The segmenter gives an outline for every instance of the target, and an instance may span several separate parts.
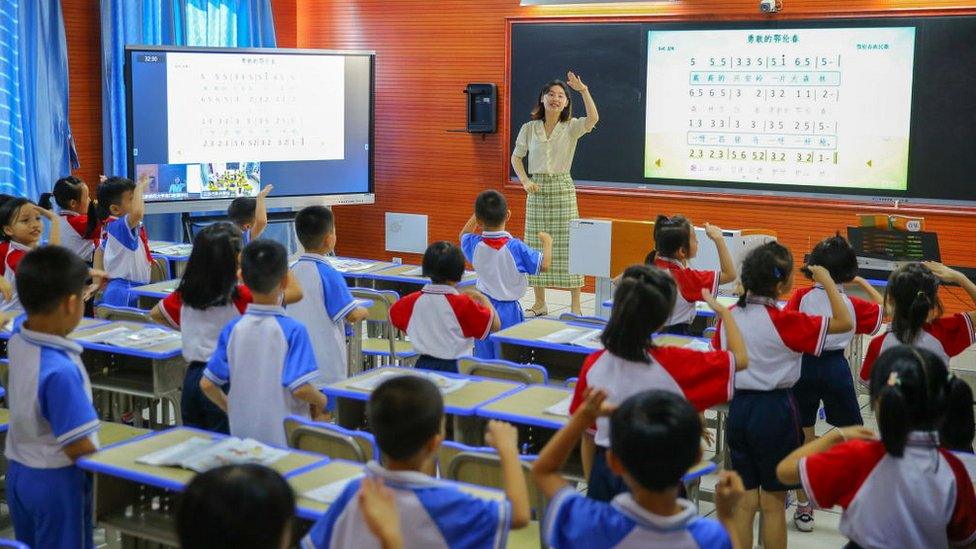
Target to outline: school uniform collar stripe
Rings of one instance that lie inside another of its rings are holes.
[[[28,252],[32,250],[32,248],[18,242],[12,240],[8,240],[10,249],[15,249],[24,251],[28,251]]]
[[[26,329],[22,323],[19,328],[19,333],[23,338],[36,345],[64,350],[76,354],[81,354],[83,349],[79,344],[67,338]]]
[[[759,304],[775,308],[778,308],[778,304],[774,298],[753,295],[751,294],[747,294],[746,302],[750,304]]]
[[[298,260],[299,261],[307,260],[322,263],[331,266],[331,263],[326,256],[319,254],[310,253],[306,252],[301,255]]]
[[[662,267],[663,266],[673,265],[684,270],[685,266],[678,259],[664,256],[655,256],[655,263],[663,263]]]
[[[60,209],[59,211],[59,215],[67,217],[68,216],[76,215],[80,215],[79,213],[72,210],[64,209]]]
[[[277,305],[265,305],[253,303],[250,303],[246,310],[246,314],[269,316],[282,316],[286,314],[284,307]]]
[[[676,531],[685,529],[689,523],[697,518],[697,509],[690,501],[678,498],[677,503],[684,509],[679,513],[669,517],[661,517],[648,512],[638,504],[630,493],[626,493],[615,496],[610,505],[642,526],[651,529],[659,531]]]
[[[913,431],[908,434],[906,446],[935,448],[939,446],[940,440],[938,432],[934,431]]]
[[[418,471],[392,471],[387,469],[375,461],[369,461],[366,466],[367,472],[373,476],[381,477],[387,485],[394,487],[399,487],[407,489],[411,489],[440,486],[441,484],[438,480]]]
[[[800,475],[801,484],[811,503],[818,508],[824,508],[816,500],[815,495],[815,491],[812,489],[808,474],[806,465],[807,457],[804,457],[799,460],[798,467]]]
[[[846,293],[845,288],[840,283],[836,284],[835,285],[837,289],[838,293],[844,294]],[[823,285],[819,283],[815,283],[813,287],[814,289],[818,289],[824,291],[826,291],[824,286]]]
[[[459,293],[455,287],[449,285],[443,284],[426,284],[422,289],[422,293],[433,294],[450,295]]]
[[[481,235],[484,239],[501,238],[510,238],[513,236],[509,232],[503,230],[499,231],[483,231]]]

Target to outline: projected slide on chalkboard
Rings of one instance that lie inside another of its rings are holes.
[[[648,36],[646,127],[644,175],[651,178],[871,189],[898,191],[907,189],[915,35],[915,27],[878,27],[874,28],[771,29],[767,30],[649,31]]]

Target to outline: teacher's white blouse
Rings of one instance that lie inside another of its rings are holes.
[[[517,136],[515,148],[512,153],[514,157],[523,158],[528,154],[528,174],[569,174],[571,168],[578,139],[593,128],[586,129],[587,117],[581,117],[558,123],[548,138],[545,133],[544,120],[534,120],[523,124]]]

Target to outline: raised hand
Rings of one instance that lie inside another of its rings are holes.
[[[588,88],[574,72],[570,71],[567,74],[567,84],[574,90],[578,92],[582,92],[587,90]]]
[[[721,304],[713,295],[710,290],[706,289],[702,289],[701,296],[702,294],[702,299],[716,314],[721,315],[728,312],[728,308]]]
[[[716,241],[723,238],[723,233],[722,229],[717,226],[711,224],[706,222],[704,227],[706,235],[710,240]]]

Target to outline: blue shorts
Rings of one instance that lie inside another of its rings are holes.
[[[587,497],[598,501],[609,502],[618,494],[628,492],[628,489],[622,477],[615,475],[610,469],[606,459],[607,448],[597,446],[592,462],[590,475],[587,481]]]
[[[229,422],[227,414],[209,399],[203,392],[199,385],[207,363],[194,361],[188,365],[183,384],[181,395],[181,415],[183,426],[192,427],[218,433],[229,434]],[[227,394],[229,385],[220,388]]]
[[[815,425],[820,404],[823,401],[827,422],[836,427],[844,427],[854,425],[864,425],[857,399],[849,364],[842,350],[822,351],[821,356],[803,355],[801,377],[793,389],[800,416],[801,427],[811,427]]]
[[[524,313],[519,301],[501,301],[488,297],[497,312],[500,322],[500,329],[504,329],[520,323],[524,321]],[[496,356],[494,342],[489,338],[482,340],[476,340],[474,347],[474,356],[479,358],[488,359],[498,358]]]
[[[415,365],[416,368],[442,372],[455,373],[459,372],[456,359],[442,359],[428,355],[420,355]]]
[[[138,296],[130,292],[132,288],[146,284],[122,279],[113,279],[109,281],[104,290],[100,304],[103,304],[118,307],[138,307]]]
[[[731,402],[727,423],[727,436],[732,467],[741,477],[747,490],[759,487],[767,491],[784,491],[797,487],[779,483],[775,471],[780,461],[801,445],[802,435],[794,397],[788,388],[770,391],[736,390]]]
[[[7,499],[17,540],[37,549],[93,549],[92,492],[92,476],[74,466],[51,469],[31,468],[10,459],[6,480]]]

